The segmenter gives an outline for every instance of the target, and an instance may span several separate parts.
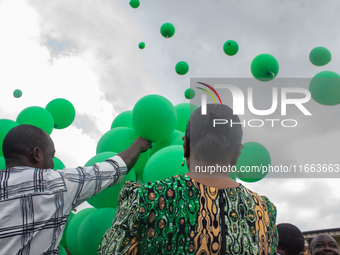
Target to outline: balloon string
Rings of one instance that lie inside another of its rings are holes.
[[[275,76],[273,72],[269,71],[269,72],[272,76],[273,78],[272,80],[273,84],[273,88],[275,84]],[[278,106],[276,110],[281,116],[281,114],[278,109]]]
[[[162,56],[162,61],[164,58],[164,54],[165,50],[166,42],[168,38],[168,34],[166,38],[165,38],[163,51]]]

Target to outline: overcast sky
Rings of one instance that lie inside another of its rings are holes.
[[[190,78],[252,78],[250,64],[254,57],[262,53],[272,54],[279,61],[280,69],[276,80],[283,78],[311,78],[320,71],[328,70],[340,73],[340,3],[336,0],[319,1],[285,0],[278,1],[266,0],[253,1],[249,0],[144,0],[138,9],[131,8],[128,0],[99,0],[13,1],[0,1],[0,64],[1,70],[0,117],[15,120],[20,111],[29,106],[44,106],[53,99],[61,97],[71,101],[77,112],[75,122],[66,129],[53,131],[52,135],[58,156],[68,168],[84,164],[95,154],[97,141],[110,127],[114,117],[122,111],[131,110],[136,102],[144,95],[159,94],[169,99],[174,105],[187,102],[182,93],[190,86]],[[261,129],[257,131],[244,128],[244,142],[255,141],[264,144],[270,152],[273,164],[340,163],[338,145],[340,141],[339,106],[323,106],[311,101],[308,105],[313,115],[310,119],[293,112],[290,117],[300,119],[297,129]],[[257,183],[243,185],[258,193],[267,196],[278,208],[277,223],[288,222],[295,224],[302,230],[309,230],[340,227],[340,196],[339,179],[266,178]],[[309,62],[309,53],[315,46],[325,46],[332,54],[332,61],[324,67],[316,67]],[[230,39],[238,41],[240,51],[233,57],[226,56],[222,49],[224,42]],[[166,22],[171,22],[177,30],[173,38],[165,39],[159,32],[161,25]],[[174,68],[178,61],[186,61],[191,68],[185,76],[176,75]],[[12,94],[15,89],[21,89],[24,95],[17,100]],[[258,85],[267,90],[279,81]],[[146,45],[144,50],[139,49],[138,44],[143,41]]]

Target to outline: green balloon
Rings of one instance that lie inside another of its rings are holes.
[[[195,96],[195,91],[193,89],[189,88],[186,90],[185,91],[184,95],[186,99],[193,99]]]
[[[51,134],[53,130],[54,126],[54,121],[52,116],[50,112],[47,110],[41,107],[35,106],[30,106],[32,107],[28,107],[21,111],[17,117],[16,122],[20,124],[27,124],[32,125],[38,127],[42,129],[49,134]]]
[[[182,166],[181,165],[183,158],[184,151],[183,146],[179,145],[173,145],[164,148],[158,151],[153,155],[150,158],[145,166],[142,179],[143,179],[143,182],[148,182],[160,180],[169,177],[188,172],[188,169],[186,165]]]
[[[223,46],[223,51],[224,51],[226,55],[231,56],[235,55],[238,52],[239,48],[239,47],[236,41],[232,40],[229,40],[225,42]]]
[[[319,46],[321,47],[316,47],[311,51],[309,55],[309,59],[312,64],[316,66],[323,66],[327,64],[331,61],[331,54],[329,50],[327,48],[323,47]]]
[[[98,154],[102,152],[106,152],[109,151],[118,153],[124,151],[139,137],[133,129],[125,127],[117,127],[110,130],[103,135],[98,142],[97,147],[96,153]],[[148,158],[148,153],[141,153],[134,167],[134,168],[137,173],[141,172],[145,165]]]
[[[59,244],[59,255],[67,255],[67,253],[65,249],[62,245]]]
[[[154,143],[152,145],[151,151],[151,155],[155,154],[155,153],[161,149],[171,145],[174,139],[176,139],[178,137],[182,138],[184,135],[184,133],[178,130],[174,130],[172,134],[166,139],[162,141]],[[182,143],[183,145],[183,141],[182,139]]]
[[[111,208],[102,208],[96,210],[92,212],[88,215],[86,217],[82,222],[79,228],[78,235],[78,246],[80,251],[82,255],[90,255],[97,254],[98,248],[103,236],[107,230],[111,225],[117,209]]]
[[[51,101],[47,104],[46,109],[50,112],[53,117],[54,121],[54,128],[59,129],[63,129],[71,125],[75,118],[75,109],[71,102],[67,100],[62,98],[58,98]]]
[[[127,149],[138,137],[138,136],[134,130],[130,128],[124,127],[117,127],[110,130],[103,135],[98,142],[96,152],[97,154],[103,152],[109,151],[118,153],[123,151]]]
[[[138,0],[131,0],[130,2],[130,6],[133,8],[138,8],[140,5],[140,1]]]
[[[65,168],[65,165],[64,164],[59,158],[55,157],[53,159],[54,164],[54,168],[53,169],[57,170],[61,170]]]
[[[183,132],[180,133],[183,135],[179,135],[174,139],[173,139],[170,145],[179,145],[183,146],[183,136],[186,134]],[[180,132],[181,131],[175,130],[176,131]]]
[[[20,98],[22,95],[22,91],[20,89],[16,89],[15,91],[14,89],[13,96],[16,98]]]
[[[236,166],[237,170],[237,178],[243,181],[248,182],[256,182],[262,179],[266,176],[268,172],[262,173],[262,171],[258,172],[244,171],[247,169],[258,167],[257,170],[262,166],[267,166],[271,164],[271,159],[270,155],[268,151],[264,146],[259,143],[253,142],[248,142],[243,144],[243,149],[242,147],[241,153]]]
[[[145,47],[145,43],[144,42],[140,42],[138,46],[139,46],[140,49],[144,49]]]
[[[6,168],[5,161],[4,157],[2,156],[0,156],[0,169],[5,169]]]
[[[269,54],[260,54],[254,58],[251,64],[251,72],[252,74],[257,80],[265,82],[274,79],[277,75],[279,71],[279,66],[278,62],[275,57]]]
[[[18,123],[12,120],[8,119],[0,119],[0,156],[4,156],[3,155],[2,149],[3,141],[8,132],[14,127],[19,125]]]
[[[78,243],[77,236],[78,238],[78,231],[81,224],[85,217],[97,209],[93,208],[85,208],[74,215],[70,222],[69,222],[66,234],[66,240],[67,246],[72,255],[82,255],[79,248]]]
[[[175,70],[177,74],[181,75],[185,75],[189,70],[189,66],[185,61],[181,61],[177,63],[175,67]]]
[[[170,23],[165,23],[161,26],[160,30],[160,34],[161,33],[163,37],[167,38],[171,38],[175,33],[175,29],[174,25],[173,25]]]
[[[69,215],[64,229],[62,238],[60,242],[60,243],[63,247],[67,247],[66,238],[66,234],[69,223],[75,214],[72,212],[71,211]]]
[[[325,105],[331,106],[336,105],[340,103],[340,75],[334,72],[330,71],[322,71],[315,75],[311,81],[309,86],[309,90],[314,101],[315,101],[320,104]]]
[[[177,116],[176,109],[168,99],[159,95],[147,95],[139,100],[135,105],[132,111],[132,125],[134,129],[139,136],[143,137],[147,140],[152,142],[156,142],[164,140],[169,137],[174,130],[177,122]]]
[[[185,132],[186,130],[187,124],[192,113],[192,112],[198,108],[197,106],[189,103],[183,103],[175,106],[175,107],[177,114],[177,123],[175,129],[180,131]]]
[[[132,128],[132,122],[131,118],[132,114],[132,111],[125,111],[116,116],[111,125],[111,129],[115,128],[116,127],[125,127]]]

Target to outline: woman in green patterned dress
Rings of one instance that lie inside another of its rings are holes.
[[[236,164],[242,148],[242,130],[241,125],[231,123],[240,123],[238,116],[233,114],[232,109],[225,105],[211,105],[207,104],[207,115],[201,115],[201,107],[194,111],[191,116],[183,139],[184,155],[190,173],[178,175],[161,180],[138,185],[134,182],[125,182],[119,197],[117,211],[111,227],[103,237],[98,254],[203,254],[275,254],[275,248],[278,241],[277,229],[275,224],[276,216],[276,208],[267,197],[259,195],[249,190],[229,177],[229,171]],[[220,119],[221,124],[216,124],[216,119]],[[211,173],[212,166],[215,166],[215,172]]]

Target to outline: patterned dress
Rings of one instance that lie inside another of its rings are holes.
[[[146,183],[140,186],[133,182],[125,182],[119,197],[117,211],[111,227],[107,231],[102,240],[98,254],[201,254],[274,254],[275,248],[278,241],[277,229],[275,224],[276,216],[276,208],[266,197],[260,196],[241,185],[236,188],[218,189],[206,186],[195,181],[184,174],[157,181]]]

